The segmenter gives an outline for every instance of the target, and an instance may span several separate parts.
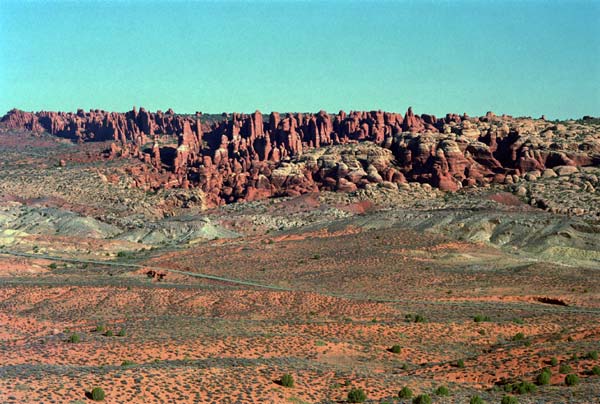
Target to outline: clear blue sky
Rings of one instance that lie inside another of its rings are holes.
[[[177,112],[268,111],[299,111],[369,109],[404,111],[411,104],[417,112],[482,114],[489,110],[500,113],[561,118],[600,114],[600,1],[315,1],[173,2],[111,1],[56,2],[0,0],[0,115],[13,107],[29,110],[74,110],[79,107],[124,111],[134,105],[165,110],[171,107]]]

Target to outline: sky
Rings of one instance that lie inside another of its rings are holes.
[[[126,111],[134,106],[188,113],[199,111],[207,113],[264,111],[381,110],[403,112],[411,105],[415,112],[441,115],[450,112],[478,115],[491,111],[519,116],[574,118],[586,115],[600,116],[600,0],[474,1],[191,1],[52,1],[0,0],[0,115],[14,107],[30,111],[47,110],[74,111],[78,108]]]

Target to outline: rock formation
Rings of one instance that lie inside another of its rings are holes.
[[[130,112],[118,113],[95,110],[72,113],[43,111],[35,113],[12,110],[1,119],[5,128],[48,133],[78,141],[113,141],[106,155],[110,158],[137,158],[148,164],[130,170],[138,186],[146,188],[200,188],[212,205],[283,195],[294,195],[321,190],[351,192],[375,182],[392,189],[408,181],[426,183],[446,191],[455,191],[466,186],[479,186],[494,182],[506,182],[520,176],[558,166],[597,165],[600,161],[600,144],[597,132],[569,141],[564,135],[564,127],[545,120],[520,119],[488,113],[479,119],[451,113],[440,119],[428,114],[416,115],[410,107],[405,115],[380,111],[342,111],[332,115],[325,112],[280,114],[273,111],[266,120],[260,112],[223,114],[221,119],[208,119],[198,112],[194,115],[176,115],[172,110],[152,112],[134,107]]]

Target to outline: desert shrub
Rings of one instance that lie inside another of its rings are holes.
[[[520,341],[525,339],[525,335],[521,332],[519,332],[512,337],[512,341]]]
[[[57,267],[56,263],[51,263],[49,266],[49,268],[53,270],[57,269]]]
[[[521,394],[533,393],[537,390],[536,386],[532,383],[527,381],[522,381],[514,386],[515,391]]]
[[[513,396],[508,395],[504,395],[501,401],[501,404],[519,404],[519,402],[517,398]]]
[[[280,384],[285,387],[290,387],[290,388],[294,386],[294,380],[291,374],[285,374],[281,377],[280,382]]]
[[[413,399],[413,404],[431,404],[432,402],[431,397],[427,394],[421,394]]]
[[[108,337],[112,337],[114,335],[112,330],[107,330],[105,334],[104,335]]]
[[[399,398],[408,399],[410,399],[412,396],[412,391],[408,386],[404,386],[399,392],[398,394]]]
[[[406,316],[405,314],[405,319],[407,322],[411,322],[420,323],[425,322],[425,317],[420,314],[407,314]]]
[[[126,336],[126,332],[124,328],[121,328],[117,334],[117,336],[122,337]]]
[[[594,365],[591,371],[591,374],[596,375],[600,375],[600,366],[595,365],[595,367]]]
[[[80,336],[76,333],[74,333],[69,336],[68,342],[73,343],[79,343],[80,341]]]
[[[401,348],[400,345],[396,345],[398,344],[394,345],[388,350],[391,352],[395,354],[399,354],[401,352]]]
[[[561,364],[559,368],[559,372],[562,374],[566,374],[572,371],[572,369],[569,365],[565,364]]]
[[[91,397],[93,401],[103,401],[105,397],[105,393],[103,389],[99,387],[96,387],[92,389],[91,393]]]
[[[596,351],[592,351],[587,354],[587,356],[588,358],[594,360],[598,360],[598,352]]]
[[[558,359],[556,357],[552,357],[550,361],[550,364],[553,366],[557,366],[558,364]]]
[[[512,321],[517,324],[522,324],[524,323],[523,319],[519,318],[513,318]]]
[[[478,323],[481,322],[486,322],[491,321],[490,317],[485,315],[479,314],[475,316],[474,317],[474,321]]]
[[[469,404],[484,404],[484,402],[482,398],[480,396],[476,395],[470,398]]]
[[[551,377],[551,373],[549,369],[545,369],[539,374],[538,375],[536,380],[538,385],[548,385],[550,382]]]
[[[578,375],[574,374],[568,374],[565,378],[565,384],[568,386],[573,386],[579,383],[579,379]]]
[[[105,331],[105,329],[104,325],[100,324],[95,327],[94,331],[97,332],[101,333]]]
[[[464,360],[462,359],[460,359],[456,361],[456,365],[455,366],[459,368],[465,368]]]
[[[352,388],[348,393],[347,399],[348,398],[348,403],[361,403],[365,401],[367,397],[366,393],[362,389],[358,388]]]
[[[136,364],[136,363],[130,360],[124,360],[121,364],[122,367],[126,367],[135,366]]]
[[[443,386],[439,386],[435,391],[435,394],[439,396],[448,396],[449,394],[449,390],[447,387]]]

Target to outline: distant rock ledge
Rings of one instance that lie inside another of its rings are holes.
[[[108,158],[137,158],[147,163],[130,168],[137,186],[148,189],[169,188],[199,188],[210,207],[241,200],[248,201],[274,196],[290,196],[322,190],[349,192],[375,184],[394,190],[408,182],[427,183],[444,191],[455,191],[466,186],[483,186],[490,183],[512,183],[532,172],[542,173],[545,169],[561,166],[587,166],[600,164],[600,125],[595,118],[559,123],[538,119],[497,116],[490,112],[481,117],[471,118],[466,115],[448,114],[442,118],[427,114],[415,115],[410,107],[405,114],[379,111],[353,111],[349,113],[288,113],[283,116],[273,111],[267,118],[258,111],[251,114],[224,114],[219,118],[203,116],[199,111],[193,115],[177,115],[172,110],[152,112],[135,108],[124,113],[94,110],[72,113],[43,111],[35,113],[12,109],[2,119],[0,125],[6,129],[44,132],[78,141],[113,141],[104,155]]]

